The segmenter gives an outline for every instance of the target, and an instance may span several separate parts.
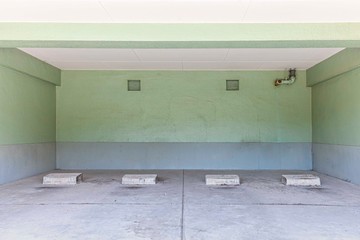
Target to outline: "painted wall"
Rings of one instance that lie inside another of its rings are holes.
[[[172,23],[58,23],[42,23],[38,22],[28,23],[17,23],[1,22],[0,27],[0,47],[38,47],[95,48],[205,48],[277,48],[292,47],[296,48],[313,47],[360,47],[360,23],[239,23],[194,23],[190,24]]]
[[[55,119],[56,115],[55,106],[55,86],[52,84],[14,70],[0,66],[0,78],[1,84],[0,105],[1,113],[0,124],[0,144],[18,144],[27,143],[54,142],[56,137],[55,126],[56,122]]]
[[[56,93],[55,86],[51,83],[17,70],[15,65],[11,68],[0,65],[0,184],[29,176],[56,168],[55,166],[56,114]],[[32,65],[28,68],[35,68],[39,64],[35,58],[33,62],[27,62]],[[1,59],[5,55],[0,55]]]
[[[171,168],[175,167],[190,168],[236,168],[257,169],[261,168],[284,169],[311,169],[311,89],[306,87],[305,72],[298,72],[298,81],[293,86],[273,87],[274,79],[285,76],[286,72],[267,71],[249,72],[174,72],[140,71],[136,72],[118,71],[62,71],[62,84],[57,90],[57,167],[62,168]],[[141,79],[141,92],[127,92],[127,79]],[[240,79],[240,91],[225,91],[225,79]],[[217,151],[217,154],[210,150],[220,145],[229,151]],[[283,151],[281,144],[292,144],[291,151]],[[197,147],[192,148],[182,143],[197,143]],[[260,147],[265,143],[273,143],[270,147]],[[139,164],[145,156],[147,163]],[[274,151],[279,158],[270,156]],[[88,164],[81,159],[89,159]],[[157,151],[152,149],[159,149],[163,155]],[[256,143],[250,147],[249,143]]]
[[[335,77],[314,86],[312,89],[313,129],[313,139],[314,169],[321,172],[360,184],[360,103],[360,97],[359,93],[360,87],[360,67],[356,69],[342,73]]]

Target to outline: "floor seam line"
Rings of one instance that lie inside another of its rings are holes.
[[[63,206],[70,205],[110,205],[129,206],[158,206],[169,205],[173,206],[177,205],[181,205],[180,203],[178,204],[168,203],[170,204],[165,203],[149,204],[133,203],[135,204],[127,203],[123,203],[125,204],[119,203],[44,203],[26,204],[16,204],[11,203],[7,204],[6,203],[4,204],[0,204],[0,206],[54,206],[65,205]]]
[[[184,240],[184,187],[185,189],[184,185],[185,181],[184,180],[184,171],[183,169],[182,184],[182,206],[181,221],[181,240]]]
[[[183,228],[184,208],[184,203],[169,203],[171,204],[163,203],[150,204],[136,203],[39,203],[29,204],[23,203],[25,204],[19,203],[0,203],[0,206],[56,206],[79,205],[107,205],[130,206],[160,206],[167,205],[172,206],[181,205],[182,207],[181,221],[181,225]],[[191,205],[196,206],[218,206],[216,207],[227,206],[292,206],[307,207],[305,206],[314,207],[343,207],[360,208],[360,205],[351,205],[329,204],[278,204],[280,203],[274,204],[235,204],[231,203],[227,204],[201,204],[191,203]]]

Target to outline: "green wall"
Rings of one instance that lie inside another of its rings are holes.
[[[312,104],[313,114],[313,142],[316,143],[337,144],[344,145],[355,145],[360,146],[360,86],[360,68],[347,72],[325,82],[313,86],[312,90],[313,106]]]
[[[360,47],[360,23],[205,23],[197,23],[183,24],[171,23],[167,24],[161,23],[0,23],[0,47],[67,47],[72,48],[76,47],[83,48],[197,48],[252,48],[327,47]]]
[[[21,51],[17,49],[8,49],[0,48],[0,144],[14,144],[33,143],[56,142],[56,85],[60,84],[61,73],[60,70]]]
[[[313,166],[314,170],[328,174],[349,181],[360,184],[360,125],[360,97],[359,93],[360,87],[360,49],[346,49],[308,70],[307,75],[307,80],[309,84],[316,84],[312,88],[313,144],[312,148],[313,156]]]
[[[60,84],[60,70],[49,65],[16,49],[0,49],[0,184],[5,183],[51,170],[55,169],[56,165],[56,84]]]
[[[55,103],[55,85],[5,67],[0,66],[0,134],[0,144],[40,143],[43,142],[54,142],[56,134],[55,131],[56,118]]]
[[[311,89],[306,87],[306,79],[305,72],[298,72],[297,82],[291,86],[274,87],[274,79],[288,75],[281,71],[270,71],[212,72],[132,71],[62,71],[62,85],[57,88],[57,141],[62,142],[311,142]],[[141,79],[142,92],[127,92],[127,79]],[[240,91],[225,91],[225,79],[240,79]]]
[[[360,97],[359,93],[360,87],[360,49],[346,49],[307,70],[307,84],[312,86],[313,143],[319,143],[358,146],[360,145],[360,129],[359,125],[360,119]]]

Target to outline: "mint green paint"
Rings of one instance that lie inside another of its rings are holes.
[[[360,41],[342,40],[322,40],[290,41],[181,41],[107,41],[59,41],[37,41],[33,40],[27,41],[28,40],[2,41],[0,39],[0,47],[7,48],[21,47],[24,48],[329,48],[348,47],[355,48],[360,47]]]
[[[294,85],[290,86],[274,87],[274,80],[288,73],[280,71],[203,72],[129,71],[62,71],[62,85],[57,88],[57,141],[62,142],[311,142],[311,89],[306,87],[305,71],[298,71],[298,79]],[[140,79],[142,92],[127,92],[127,79]],[[240,91],[225,91],[225,79],[240,79]]]
[[[321,23],[313,24],[309,23],[267,24],[262,23],[220,24],[135,24],[113,23],[0,23],[0,47],[98,47],[110,48],[121,47],[125,48],[134,47],[140,48],[189,47],[360,47],[360,23]]]
[[[55,103],[55,85],[45,81],[42,81],[27,74],[22,73],[6,67],[0,66],[0,144],[11,144],[32,143],[55,142],[55,120],[56,116]]]
[[[350,49],[346,49],[325,60],[322,62],[307,70],[307,86],[311,86],[333,78],[342,74],[360,67],[360,48],[356,49]]]
[[[0,48],[0,66],[7,67],[42,80],[47,81],[56,85],[60,85],[61,75],[61,71],[58,69],[23,52],[17,49],[10,49]]]
[[[308,82],[315,84],[312,88],[313,148],[313,165],[315,170],[321,172],[349,181],[356,183],[360,183],[360,179],[359,175],[360,167],[359,157],[360,151],[360,97],[359,93],[360,85],[360,53],[359,49],[347,49],[324,61],[308,71]]]
[[[316,143],[339,144],[344,145],[353,145],[360,146],[360,96],[359,92],[360,88],[360,68],[350,71],[333,78],[330,80],[312,87],[313,130],[313,142]],[[331,66],[329,66],[330,71]]]

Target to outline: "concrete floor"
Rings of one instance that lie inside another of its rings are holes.
[[[321,188],[303,188],[283,186],[279,181],[282,173],[305,173],[298,171],[151,171],[140,171],[143,173],[157,173],[160,181],[156,186],[130,187],[121,185],[121,177],[126,173],[138,173],[139,171],[82,171],[84,175],[84,183],[71,187],[45,187],[41,185],[42,175],[36,176],[0,186],[0,239],[23,240],[40,239],[94,239],[167,240],[185,239],[190,240],[211,240],[216,239],[223,240],[272,239],[276,240],[295,239],[342,239],[360,239],[360,187],[328,176],[320,175],[323,184]],[[241,179],[241,185],[237,187],[207,187],[204,182],[204,176],[208,173],[214,174],[219,173],[238,174]]]

